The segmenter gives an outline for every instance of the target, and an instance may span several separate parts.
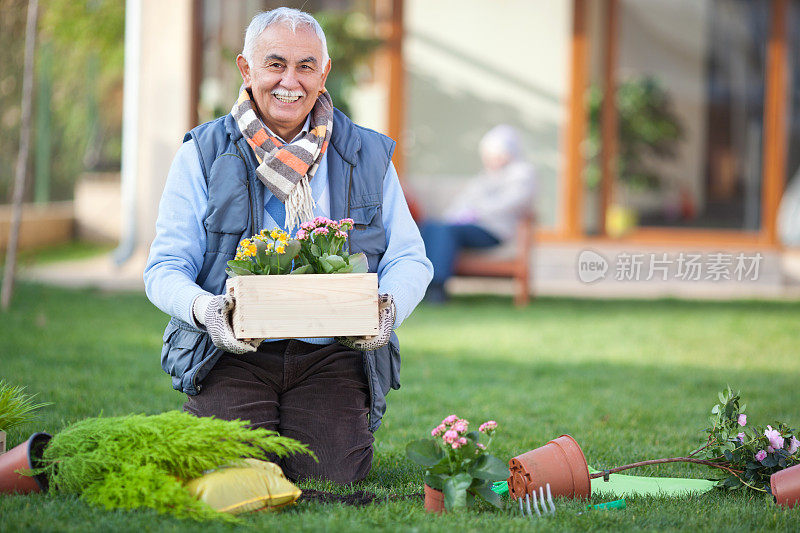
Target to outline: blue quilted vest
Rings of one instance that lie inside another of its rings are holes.
[[[206,247],[203,264],[196,280],[203,289],[213,294],[223,294],[227,277],[225,273],[226,262],[234,257],[236,248],[241,239],[253,235],[262,229],[264,186],[255,174],[257,160],[230,114],[195,128],[186,134],[184,141],[194,139],[208,191],[208,207],[205,215]],[[352,218],[355,226],[348,241],[351,253],[364,252],[368,259],[370,272],[375,272],[386,247],[385,233],[382,219],[382,185],[395,143],[386,136],[356,125],[335,108],[332,136],[327,153],[331,219]],[[214,346],[208,334],[173,316],[165,329],[161,356],[162,368],[171,375],[174,388],[190,395],[197,395],[202,387],[202,380],[224,352]],[[390,344],[376,351],[364,352],[364,365],[370,392],[370,431],[376,430],[386,409],[385,396],[389,390],[399,388],[400,355],[397,336],[393,333]]]

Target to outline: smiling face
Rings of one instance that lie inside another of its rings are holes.
[[[240,54],[236,60],[246,87],[250,89],[258,111],[267,126],[285,140],[290,141],[299,133],[318,96],[325,90],[324,85],[331,66],[330,60],[323,64],[323,51],[321,41],[310,27],[298,26],[294,32],[288,25],[277,23],[270,26],[259,36],[254,51],[252,65]]]

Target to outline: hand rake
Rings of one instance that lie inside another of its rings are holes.
[[[525,494],[525,502],[523,506],[523,497],[518,498],[520,512],[524,516],[533,517],[533,512],[539,517],[555,514],[555,506],[551,495],[550,484],[546,483],[546,499],[545,496],[545,488],[539,486],[539,493],[538,498],[535,488],[531,492]],[[530,504],[532,498],[533,505]]]

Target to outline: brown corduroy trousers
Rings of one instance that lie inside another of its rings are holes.
[[[328,345],[317,345],[295,340],[262,343],[257,352],[242,355],[224,354],[203,381],[201,393],[188,397],[184,410],[197,416],[213,416],[227,420],[239,419],[250,421],[251,427],[272,430],[307,444],[319,459],[318,463],[306,455],[290,456],[277,461],[288,478],[295,480],[311,477],[331,480],[343,484],[356,482],[365,478],[371,468],[374,438],[368,427],[369,392],[364,369],[363,354],[336,343]]]

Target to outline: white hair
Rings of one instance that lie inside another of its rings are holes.
[[[268,27],[276,23],[284,23],[295,33],[298,26],[312,28],[321,42],[323,54],[322,66],[326,66],[329,58],[326,37],[322,28],[313,16],[305,12],[296,9],[285,7],[281,7],[272,10],[258,13],[253,17],[246,30],[242,55],[249,65],[253,66],[253,55],[257,39]]]
[[[500,124],[487,132],[481,140],[479,146],[481,151],[495,155],[505,156],[512,160],[518,159],[523,156],[523,152],[522,141],[518,132],[515,128],[507,124]]]

